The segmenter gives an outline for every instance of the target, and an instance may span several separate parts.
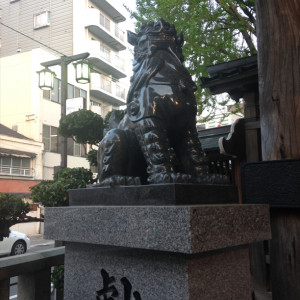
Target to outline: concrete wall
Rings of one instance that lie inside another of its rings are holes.
[[[63,1],[57,0],[53,1],[45,0],[24,0],[11,3],[10,1],[2,1],[1,6],[1,21],[5,24],[20,32],[21,32],[38,41],[67,55],[71,55],[73,50],[73,45],[72,41],[73,37],[72,24],[72,5],[73,1]],[[0,35],[2,39],[1,55],[2,57],[14,54],[16,54],[18,49],[23,52],[25,52],[40,46],[40,44],[14,31],[3,26],[0,26]],[[44,11],[50,11],[50,22],[49,26],[34,29],[34,15]]]

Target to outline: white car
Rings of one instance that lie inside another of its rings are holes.
[[[0,256],[5,255],[17,255],[24,254],[30,247],[30,240],[27,235],[16,231],[10,231],[9,237],[4,238],[3,241],[0,241]]]

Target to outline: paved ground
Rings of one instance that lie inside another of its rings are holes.
[[[44,246],[46,246],[54,244],[54,242],[53,240],[49,240],[45,239],[44,238],[42,234],[36,234],[34,235],[28,235],[28,236],[30,239],[31,243],[31,247]]]

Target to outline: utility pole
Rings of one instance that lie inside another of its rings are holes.
[[[60,92],[61,100],[61,118],[65,116],[66,114],[66,103],[68,88],[68,65],[72,62],[85,59],[89,56],[89,53],[85,52],[87,53],[82,53],[77,55],[69,56],[63,56],[59,59],[41,63],[41,65],[45,67],[46,68],[53,66],[60,65],[61,69],[61,94]],[[60,168],[67,168],[67,138],[63,137],[60,137],[60,143],[59,141],[60,146],[61,160]]]

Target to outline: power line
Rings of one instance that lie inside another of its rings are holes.
[[[63,56],[67,56],[61,52],[58,51],[53,48],[52,48],[49,46],[25,34],[7,25],[2,22],[0,22],[0,24],[6,27],[11,30],[16,32],[28,38],[41,45],[42,45],[47,48],[50,49],[55,52],[58,53]]]

